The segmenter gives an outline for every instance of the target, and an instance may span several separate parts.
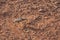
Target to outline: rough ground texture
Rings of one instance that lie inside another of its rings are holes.
[[[0,40],[60,40],[60,0],[0,0]]]

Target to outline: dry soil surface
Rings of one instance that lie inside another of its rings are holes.
[[[0,40],[60,40],[60,0],[0,0]]]

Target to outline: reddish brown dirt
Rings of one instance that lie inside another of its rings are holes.
[[[60,40],[60,0],[0,0],[0,40]]]

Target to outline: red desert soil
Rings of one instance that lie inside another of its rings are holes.
[[[60,40],[60,0],[0,0],[0,40]]]

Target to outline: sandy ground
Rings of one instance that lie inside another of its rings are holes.
[[[60,40],[60,0],[0,0],[0,40]]]

